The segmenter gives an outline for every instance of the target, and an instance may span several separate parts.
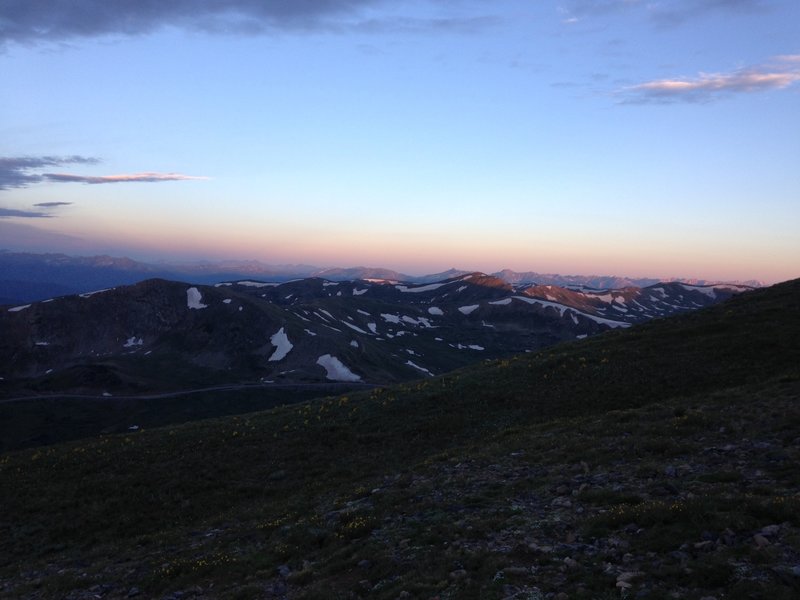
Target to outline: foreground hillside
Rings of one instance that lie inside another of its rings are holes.
[[[169,597],[174,598],[609,598],[621,596],[648,598],[796,598],[800,592],[800,407],[800,280],[741,295],[718,306],[506,360],[492,361],[441,377],[241,416],[2,455],[0,459],[0,574],[0,595],[11,598]]]

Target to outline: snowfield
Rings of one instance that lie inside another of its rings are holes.
[[[326,354],[319,357],[316,363],[326,369],[326,378],[333,381],[352,382],[360,381],[361,378],[348,369],[338,358],[329,354]]]
[[[293,346],[285,332],[282,326],[278,332],[271,336],[270,341],[272,345],[276,347],[276,350],[268,360],[271,362],[280,361],[292,350]]]
[[[187,305],[189,309],[193,309],[197,310],[206,308],[208,306],[202,303],[202,296],[199,290],[195,287],[187,288]]]
[[[458,310],[465,315],[469,315],[470,314],[474,311],[479,308],[479,305],[471,305],[467,306],[464,306],[459,308]]]

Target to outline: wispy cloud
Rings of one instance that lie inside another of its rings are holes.
[[[13,2],[3,7],[0,21],[0,45],[11,42],[23,43],[60,41],[109,35],[142,35],[156,31],[167,26],[214,33],[255,35],[277,31],[336,31],[402,29],[452,31],[471,31],[483,24],[472,17],[443,19],[375,18],[372,9],[382,6],[397,7],[387,0],[225,0],[171,0],[164,2],[133,0],[26,0]],[[433,4],[447,5],[450,0],[429,0]]]
[[[705,15],[717,13],[725,13],[747,15],[770,11],[770,0],[687,0],[682,2],[668,3],[654,3],[648,7],[652,19],[657,23],[663,25],[679,25]]]
[[[78,156],[47,156],[29,157],[0,157],[0,190],[27,187],[43,180],[43,176],[35,171],[45,168],[70,164],[96,164],[100,162],[97,158]]]
[[[41,212],[12,209],[0,207],[0,218],[8,218],[12,217],[21,218],[47,218],[50,216],[48,214]]]
[[[192,176],[175,173],[167,173],[145,172],[144,173],[124,174],[120,174],[104,176],[88,176],[58,173],[45,173],[42,175],[46,180],[56,182],[72,182],[90,184],[125,183],[130,182],[154,182],[175,181],[198,180],[207,180],[207,177],[199,176]]]
[[[143,172],[139,173],[107,175],[103,176],[81,175],[67,173],[39,172],[48,167],[61,166],[72,164],[90,165],[99,164],[101,160],[91,157],[75,156],[54,156],[24,157],[0,157],[0,190],[28,187],[41,182],[51,182],[96,184],[136,182],[160,182],[171,181],[204,180],[209,178],[175,173]],[[50,202],[37,205],[43,207],[63,206],[70,203],[58,202]]]
[[[571,24],[593,18],[637,12],[658,25],[667,26],[676,26],[710,14],[721,13],[749,15],[770,10],[771,0],[673,0],[669,2],[646,2],[642,0],[568,0],[561,8],[564,23]]]
[[[50,208],[56,208],[58,207],[72,205],[72,202],[55,201],[53,202],[43,202],[34,204],[35,207]]]
[[[624,103],[668,103],[683,102],[704,103],[714,101],[733,94],[766,91],[785,88],[800,80],[800,55],[787,55],[777,57],[769,64],[738,69],[728,73],[702,73],[695,77],[662,79],[645,82],[626,88],[620,92]]]

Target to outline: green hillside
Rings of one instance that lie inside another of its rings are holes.
[[[800,280],[737,296],[722,305],[510,359],[494,361],[421,382],[278,408],[273,410],[0,455],[0,596],[11,598],[167,597],[178,598],[568,598],[667,597],[794,598],[800,595],[800,303]]]

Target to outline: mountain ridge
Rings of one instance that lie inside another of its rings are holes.
[[[72,256],[58,253],[40,254],[0,250],[0,299],[7,304],[42,300],[70,293],[84,293],[97,289],[137,283],[149,278],[186,280],[201,284],[212,284],[222,281],[252,277],[281,282],[296,278],[321,277],[337,281],[375,278],[418,283],[428,283],[472,272],[453,268],[440,273],[416,276],[378,267],[333,267],[321,268],[308,265],[271,265],[252,260],[242,261],[198,261],[193,263],[143,262],[124,257],[118,258],[106,255],[90,256]],[[655,278],[633,278],[613,276],[541,274],[533,271],[521,272],[504,269],[491,274],[510,283],[534,283],[584,287],[601,289],[651,285],[663,280]],[[729,283],[759,287],[763,283],[756,281],[746,282],[667,278],[667,280],[702,285]]]

